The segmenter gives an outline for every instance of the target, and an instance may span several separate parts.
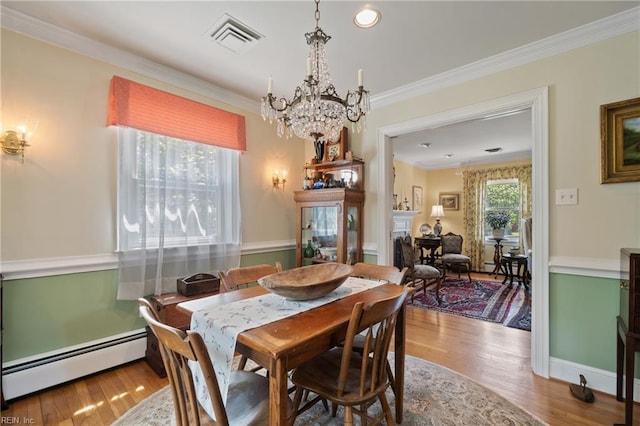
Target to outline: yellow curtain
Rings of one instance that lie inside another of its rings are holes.
[[[472,264],[472,270],[482,271],[484,263],[484,240],[485,224],[483,219],[484,203],[487,181],[517,178],[519,183],[522,217],[532,216],[532,166],[528,165],[465,171],[463,171],[463,199],[465,200],[463,208],[463,215],[466,237],[464,250],[470,256]]]

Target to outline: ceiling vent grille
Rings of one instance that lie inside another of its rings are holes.
[[[235,18],[225,13],[212,28],[208,32],[210,38],[220,45],[238,54],[243,52],[254,45],[259,40],[265,36],[252,29]]]

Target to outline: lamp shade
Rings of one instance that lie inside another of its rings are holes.
[[[445,215],[444,216],[443,206],[441,205],[434,205],[432,206],[431,215],[429,216],[438,218],[440,217],[444,217]]]

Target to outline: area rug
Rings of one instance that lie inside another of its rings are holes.
[[[427,287],[425,295],[422,291],[416,292],[413,303],[414,306],[491,322],[502,323],[511,327],[527,329],[527,317],[528,319],[528,328],[530,332],[530,297],[523,297],[529,292],[522,286],[514,285],[510,287],[500,282],[474,279],[470,281],[466,278],[446,277],[440,287],[440,305],[436,298],[436,287],[435,283]]]
[[[531,295],[529,290],[522,290],[517,295],[513,303],[508,316],[503,324],[508,327],[515,328],[527,331],[531,331]]]
[[[403,425],[456,425],[460,426],[471,425],[476,426],[487,425],[546,425],[544,422],[490,390],[469,379],[446,368],[421,359],[406,356],[405,408]],[[168,386],[153,394],[132,408],[114,423],[115,426],[163,426],[175,424],[171,392]],[[321,403],[317,405],[297,418],[295,424],[319,426],[342,425],[342,412],[339,408],[336,418],[331,417],[330,413],[324,410]],[[392,391],[388,389],[387,396],[394,411],[395,401]],[[380,413],[379,403],[375,403],[370,409],[372,413]],[[355,425],[360,423],[356,415]]]

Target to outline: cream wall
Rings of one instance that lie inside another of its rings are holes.
[[[3,29],[2,34],[2,121],[7,129],[25,113],[39,118],[39,127],[22,165],[18,157],[0,155],[1,179],[1,258],[3,262],[25,260],[111,254],[116,249],[116,129],[105,127],[109,82],[113,74],[246,116],[247,152],[241,156],[240,167],[243,243],[294,240],[293,190],[301,187],[301,175],[298,171],[304,162],[304,147],[300,140],[287,140],[276,137],[276,130],[255,113],[242,110],[206,97]],[[284,191],[272,189],[271,174],[274,168],[288,168],[290,176]]]
[[[363,155],[369,166],[365,188],[367,193],[365,208],[365,246],[376,243],[376,231],[380,218],[377,211],[377,174],[376,129],[381,127],[510,95],[545,86],[549,87],[549,135],[550,229],[549,242],[551,257],[617,260],[620,246],[635,247],[640,246],[640,182],[603,185],[599,183],[600,152],[599,105],[640,96],[640,48],[639,33],[635,32],[472,81],[373,110],[368,119],[368,131],[352,138],[352,143]],[[575,206],[555,206],[553,200],[555,188],[579,188],[579,204]],[[615,207],[616,220],[612,220],[612,209],[601,206]]]

